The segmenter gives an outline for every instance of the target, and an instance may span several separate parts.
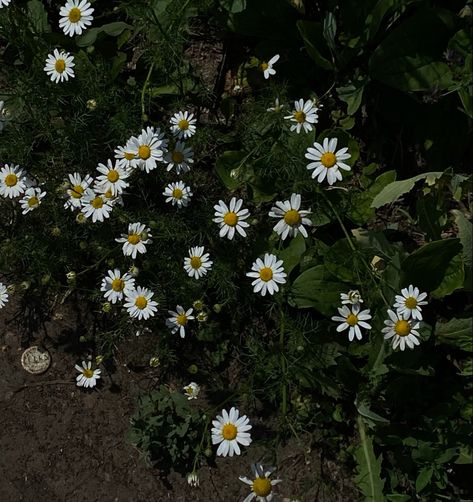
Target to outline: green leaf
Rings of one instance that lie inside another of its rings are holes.
[[[349,84],[349,85],[337,88],[336,90],[340,99],[348,105],[347,110],[348,115],[352,115],[356,113],[360,106],[362,101],[363,93],[366,83],[366,79],[361,79]]]
[[[365,24],[366,28],[365,31],[365,36],[366,40],[372,39],[377,33],[383,19],[388,12],[392,11],[397,10],[404,6],[414,2],[415,0],[379,0],[366,17]]]
[[[435,335],[440,343],[443,343],[460,349],[469,352],[473,352],[473,339],[472,335],[473,331],[473,318],[458,319],[454,318],[446,323],[437,323],[435,330]]]
[[[28,17],[35,32],[38,33],[47,33],[51,32],[51,27],[48,21],[48,17],[46,9],[45,9],[42,1],[38,0],[29,0],[27,3],[27,9]]]
[[[297,23],[297,27],[301,35],[308,53],[318,66],[325,69],[332,69],[333,65],[330,59],[331,58],[329,49],[324,38],[324,32],[322,24],[320,22],[306,21],[299,20]]]
[[[278,259],[282,259],[284,263],[284,268],[285,272],[289,275],[294,268],[299,264],[301,257],[306,250],[306,246],[304,237],[299,233],[290,243],[286,248],[278,252]]]
[[[361,265],[357,262],[355,254],[350,246],[349,241],[345,238],[344,238],[337,241],[329,250],[324,259],[324,265],[328,271],[340,280],[356,284],[359,284],[359,275],[357,274],[361,269]]]
[[[372,439],[366,435],[363,419],[359,416],[357,420],[360,439],[360,446],[356,449],[354,454],[357,465],[357,472],[355,480],[364,497],[365,502],[384,502],[385,499],[383,494],[384,482],[381,478],[381,467],[382,455],[376,458],[373,447]]]
[[[422,468],[417,477],[415,486],[416,488],[416,492],[418,493],[421,491],[429,484],[433,474],[433,468],[429,466],[430,467],[426,467]]]
[[[126,23],[122,22],[114,22],[112,23],[106,24],[100,27],[96,27],[90,28],[82,35],[76,38],[76,42],[77,46],[82,47],[87,47],[93,45],[96,41],[97,38],[100,33],[104,33],[111,36],[119,36],[124,30],[133,28],[132,26]]]
[[[363,401],[359,403],[355,402],[355,403],[358,413],[364,417],[369,419],[375,422],[387,424],[391,423],[390,422],[389,420],[379,415],[371,410],[368,403],[364,401]]]
[[[412,190],[416,182],[424,179],[428,185],[433,185],[437,179],[438,179],[445,173],[441,172],[427,172],[408,179],[400,181],[395,181],[387,185],[374,199],[371,205],[372,208],[378,208],[382,206],[396,201],[403,195]]]
[[[413,284],[417,286],[422,290],[429,292],[434,290],[439,287],[443,280],[449,264],[453,257],[461,251],[461,245],[459,239],[453,238],[430,242],[424,245],[412,253],[402,263],[403,279],[402,284]]]
[[[130,29],[133,27],[132,26],[126,23],[122,22],[111,22],[113,23],[106,24],[101,27],[101,31],[111,36],[117,36],[121,34],[125,29]]]
[[[448,266],[441,284],[433,291],[431,293],[432,296],[440,299],[452,293],[456,290],[463,287],[465,276],[465,274],[461,254],[457,254],[451,261]]]
[[[458,229],[458,234],[463,248],[462,257],[465,270],[464,279],[464,288],[471,291],[473,288],[472,280],[473,276],[473,224],[468,220],[465,217],[459,210],[452,210]]]
[[[328,12],[324,20],[323,29],[323,35],[328,45],[332,51],[335,51],[335,38],[337,30],[337,25],[335,16],[330,12]]]
[[[340,293],[345,291],[346,287],[343,283],[337,282],[327,271],[323,265],[319,265],[308,269],[296,278],[291,288],[289,295],[289,301],[291,305],[300,308],[308,308],[312,307],[327,316],[333,316],[336,312],[336,308],[340,302]]]
[[[416,210],[418,218],[418,226],[427,234],[428,240],[437,240],[441,239],[441,232],[442,228],[441,219],[444,215],[444,210],[438,207],[438,197],[431,193],[418,198],[416,206]]]
[[[244,152],[238,151],[226,151],[217,159],[215,167],[217,173],[224,185],[231,190],[238,188],[243,183],[239,178],[242,167],[241,162],[245,156]]]
[[[400,494],[386,494],[386,498],[388,502],[409,502],[412,500],[411,499],[410,495]]]

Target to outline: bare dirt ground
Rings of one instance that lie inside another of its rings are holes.
[[[218,458],[199,470],[200,488],[191,488],[180,474],[172,473],[163,480],[157,470],[147,466],[137,450],[127,441],[126,436],[137,396],[157,384],[156,370],[151,369],[138,373],[132,372],[126,363],[136,352],[136,343],[147,344],[143,337],[127,341],[118,349],[116,370],[111,374],[104,370],[100,388],[88,391],[75,386],[74,364],[78,362],[79,332],[74,314],[77,305],[67,305],[60,319],[48,321],[44,327],[47,332],[28,337],[21,329],[21,318],[9,323],[17,311],[12,300],[0,313],[0,502],[83,502],[120,502],[201,501],[213,502],[240,501],[249,493],[247,487],[237,479],[239,475],[248,475],[251,462],[267,460],[267,450],[256,442],[239,457]],[[307,445],[292,441],[276,451],[278,477],[282,479],[277,500],[291,500],[332,502],[358,499],[349,474],[334,462],[324,458],[324,452],[317,450],[307,451]],[[27,344],[34,345],[41,337],[52,358],[52,365],[46,373],[36,376],[28,374],[21,366],[20,356]]]

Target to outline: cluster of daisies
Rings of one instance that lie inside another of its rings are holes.
[[[387,309],[388,319],[384,321],[386,327],[382,329],[385,340],[391,339],[393,349],[400,348],[403,352],[406,347],[412,349],[420,343],[420,337],[419,330],[422,319],[422,306],[427,304],[427,293],[421,293],[418,287],[410,286],[401,290],[401,294],[395,296],[395,302],[392,309]],[[348,330],[349,342],[355,339],[362,340],[361,328],[371,330],[371,325],[366,321],[371,320],[370,309],[362,310],[361,305],[363,301],[358,290],[353,290],[340,294],[342,306],[338,308],[339,316],[333,316],[332,320],[340,323],[337,328],[338,332]]]

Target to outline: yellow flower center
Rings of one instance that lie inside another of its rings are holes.
[[[191,267],[195,269],[199,269],[202,265],[202,261],[200,257],[196,256],[192,256],[194,257],[191,257],[190,262]]]
[[[119,180],[119,172],[113,169],[107,173],[107,178],[110,182],[114,183]]]
[[[294,116],[295,120],[299,123],[304,123],[306,118],[306,114],[302,111],[296,111],[295,113],[294,111]]]
[[[223,219],[225,224],[232,227],[236,225],[238,221],[238,217],[236,213],[234,212],[230,212],[226,213]]]
[[[261,497],[265,497],[267,496],[271,493],[272,489],[271,481],[268,478],[264,477],[257,477],[253,482],[252,487],[253,491],[257,496]]]
[[[39,200],[38,197],[34,196],[33,196],[28,199],[27,203],[29,207],[33,207],[38,205],[39,204]]]
[[[183,195],[182,189],[176,188],[172,190],[172,197],[176,199],[181,199]]]
[[[410,332],[411,328],[409,322],[405,320],[398,320],[395,325],[394,329],[397,335],[402,336],[407,336]]]
[[[125,152],[124,154],[124,158],[129,161],[133,160],[135,157],[133,153]]]
[[[139,234],[130,234],[127,239],[130,244],[135,245],[140,242],[141,238]]]
[[[72,187],[70,196],[71,195],[74,198],[81,198],[83,194],[84,190],[84,188],[80,185],[76,185]]]
[[[237,434],[237,429],[235,425],[230,423],[228,423],[223,426],[222,431],[222,435],[225,440],[232,440],[236,438]]]
[[[91,369],[83,369],[82,373],[86,378],[90,378],[93,377],[94,373],[95,372]]]
[[[178,123],[178,125],[179,129],[183,130],[187,130],[189,127],[189,122],[185,119],[181,119]]]
[[[104,203],[102,198],[100,197],[95,197],[91,202],[92,207],[96,209],[98,209],[102,208]]]
[[[294,209],[291,209],[285,213],[284,218],[285,223],[286,223],[291,226],[299,225],[301,222],[301,217],[298,211]]]
[[[405,306],[409,309],[415,309],[417,306],[417,300],[413,297],[408,297],[405,301]]]
[[[112,290],[116,292],[120,292],[123,291],[125,284],[123,280],[119,278],[117,278],[113,280],[111,284]]]
[[[112,193],[111,189],[109,189],[104,193],[104,197],[108,199],[111,199],[113,197],[113,193]]]
[[[65,61],[62,59],[58,59],[55,63],[55,68],[56,72],[61,73],[63,73],[65,70]]]
[[[148,302],[146,298],[142,296],[138,296],[135,300],[135,306],[141,310],[147,307]]]
[[[178,314],[176,318],[176,323],[181,326],[183,326],[187,324],[188,320],[186,315],[184,314]]]
[[[273,272],[271,268],[269,267],[264,267],[259,271],[260,277],[260,279],[266,282],[270,281],[271,280],[273,276]]]
[[[349,326],[355,326],[358,322],[358,318],[355,314],[351,313],[347,318],[346,321]]]
[[[268,69],[269,66],[267,62],[262,62],[260,65],[261,71],[263,71],[263,72]]]
[[[336,156],[331,152],[325,152],[321,157],[321,162],[324,167],[329,168],[333,167],[336,163]]]
[[[82,16],[81,11],[79,8],[75,7],[71,9],[68,16],[70,22],[72,23],[76,23],[80,20]]]
[[[16,185],[18,180],[18,177],[14,174],[10,173],[12,174],[8,174],[5,178],[5,182],[6,186],[11,187]]]
[[[138,150],[138,154],[141,159],[143,160],[147,160],[151,155],[151,150],[149,146],[147,145],[141,145]]]
[[[182,152],[175,150],[172,154],[172,160],[173,162],[178,164],[182,162],[184,160],[184,156]]]

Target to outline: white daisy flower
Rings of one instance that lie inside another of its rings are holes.
[[[342,305],[352,305],[364,303],[358,290],[351,290],[347,293],[341,293],[340,296]]]
[[[342,323],[337,328],[337,332],[340,332],[349,329],[349,341],[353,341],[355,337],[360,341],[362,338],[362,334],[360,328],[371,329],[371,325],[366,322],[367,320],[371,319],[370,310],[368,309],[360,311],[360,304],[354,304],[350,308],[345,305],[338,309],[340,316],[333,316],[332,320]]]
[[[291,115],[284,117],[285,118],[296,124],[291,125],[290,131],[295,131],[299,134],[303,127],[305,132],[310,132],[313,128],[312,124],[318,123],[318,109],[312,100],[307,100],[305,103],[303,99],[298,100],[300,101],[295,101],[295,109]]]
[[[189,248],[189,257],[184,257],[184,268],[190,277],[195,277],[195,279],[199,279],[205,275],[211,269],[213,262],[209,258],[209,254],[207,253],[204,254],[204,246],[200,246]]]
[[[179,139],[184,138],[188,138],[195,134],[196,130],[196,120],[193,114],[187,111],[183,112],[181,111],[174,114],[170,121],[172,125],[171,126],[171,130]]]
[[[239,445],[249,446],[252,441],[249,431],[252,427],[249,423],[249,419],[244,415],[239,418],[239,412],[235,407],[231,407],[229,414],[224,408],[221,415],[217,415],[216,420],[212,421],[213,427],[211,431],[212,435],[212,445],[220,444],[217,450],[217,456],[227,456],[240,455],[241,451]]]
[[[2,283],[0,281],[0,308],[3,308],[8,301],[9,296],[7,291],[7,287]]]
[[[188,400],[197,399],[198,396],[200,392],[200,387],[197,383],[193,382],[192,382],[186,386],[183,387],[184,391],[185,394]]]
[[[396,308],[397,312],[401,314],[407,313],[408,317],[411,317],[420,321],[423,318],[421,305],[425,305],[429,302],[423,300],[427,297],[427,293],[420,293],[420,290],[412,285],[401,290],[401,295],[396,295],[395,298],[394,308]]]
[[[109,159],[106,165],[99,163],[97,169],[102,174],[97,177],[96,183],[100,188],[101,191],[105,192],[109,189],[113,195],[118,195],[123,193],[124,189],[128,187],[129,183],[125,181],[131,173],[123,167],[117,162],[113,165],[112,161]]]
[[[0,0],[0,8],[4,8],[2,7],[7,6],[10,4],[11,0]]]
[[[247,235],[245,229],[250,226],[245,220],[250,216],[249,209],[242,209],[243,200],[232,197],[228,207],[221,199],[217,205],[214,205],[215,215],[214,222],[219,224],[220,228],[220,232],[219,233],[220,237],[226,237],[231,240],[233,239],[236,230],[241,236],[246,237]]]
[[[255,499],[258,502],[268,502],[272,500],[273,496],[273,487],[283,480],[277,479],[271,480],[269,478],[276,469],[275,467],[264,468],[262,464],[257,463],[252,465],[253,479],[248,478],[240,475],[239,480],[251,486],[252,492],[245,498],[243,502],[249,502]]]
[[[7,198],[15,198],[24,193],[26,188],[26,173],[17,165],[10,166],[6,164],[0,171],[0,195]]]
[[[90,25],[93,19],[92,14],[94,11],[90,3],[85,0],[69,0],[60,10],[60,14],[61,18],[59,22],[59,27],[63,29],[64,33],[72,37],[76,34],[80,36],[85,29]]]
[[[256,279],[252,282],[253,290],[256,293],[260,292],[261,296],[265,296],[267,292],[272,295],[279,290],[278,284],[283,284],[287,282],[285,278],[287,275],[284,271],[282,260],[277,260],[276,256],[272,254],[266,253],[261,261],[260,257],[252,264],[252,271],[246,273],[246,276]]]
[[[281,220],[272,228],[284,241],[288,236],[292,237],[296,236],[299,232],[306,238],[309,237],[304,225],[310,226],[312,223],[310,219],[305,216],[311,214],[311,210],[300,210],[301,200],[301,194],[292,193],[290,200],[276,202],[276,206],[272,207],[269,216],[274,218],[278,218]]]
[[[20,201],[21,208],[23,209],[22,214],[26,214],[31,211],[32,211],[40,206],[42,198],[46,195],[46,192],[42,192],[40,188],[35,188],[31,187],[26,190],[23,197]]]
[[[118,164],[121,167],[128,170],[134,167],[133,162],[135,159],[135,154],[131,152],[132,146],[129,139],[126,146],[118,146],[114,151],[116,160]]]
[[[76,385],[80,387],[91,388],[96,386],[97,380],[101,378],[101,369],[91,369],[91,362],[82,361],[82,367],[76,364],[75,368],[80,374],[76,378]]]
[[[320,184],[326,177],[329,185],[333,185],[338,180],[342,181],[342,176],[340,169],[350,171],[351,167],[342,161],[350,158],[351,154],[347,153],[348,149],[347,146],[337,151],[336,150],[338,138],[325,138],[322,144],[315,142],[313,146],[308,148],[305,157],[310,160],[315,161],[310,163],[306,166],[308,170],[314,170],[311,175],[315,180],[315,177]]]
[[[150,317],[154,316],[157,309],[158,302],[152,300],[154,293],[148,289],[138,286],[137,288],[129,292],[126,296],[124,305],[131,317],[139,320],[143,319],[146,320]]]
[[[199,477],[197,473],[195,472],[193,472],[188,474],[187,479],[188,484],[192,487],[198,487],[199,485]]]
[[[79,208],[83,205],[81,200],[87,190],[93,182],[93,178],[89,175],[85,175],[83,179],[79,173],[68,174],[70,186],[66,191],[67,196],[69,197],[63,206],[67,209],[69,208],[72,210]]]
[[[125,256],[130,256],[135,259],[138,253],[142,254],[146,253],[146,245],[152,243],[151,237],[150,228],[139,222],[129,224],[128,229],[128,234],[122,234],[121,238],[116,238],[115,241],[123,244],[123,252]]]
[[[186,147],[185,142],[177,141],[175,145],[173,150],[168,152],[165,157],[165,162],[168,163],[167,167],[167,171],[171,171],[174,167],[177,174],[188,172],[190,169],[190,164],[194,163],[193,156],[193,152],[192,148]]]
[[[281,105],[280,106],[279,99],[280,98],[276,98],[275,101],[274,107],[270,107],[265,111],[270,112],[280,112],[284,106],[283,104]]]
[[[145,131],[144,128],[138,138],[132,137],[127,145],[128,150],[136,157],[131,162],[132,165],[148,173],[157,168],[157,162],[162,162],[165,151],[165,143],[164,136],[159,129],[155,130],[149,126]]]
[[[396,313],[389,309],[387,312],[390,319],[384,321],[386,327],[381,330],[383,331],[385,340],[392,338],[392,343],[393,349],[397,349],[399,347],[402,351],[405,350],[406,346],[411,349],[420,344],[418,337],[420,337],[418,330],[420,326],[420,322],[416,322],[412,319],[409,319],[410,315],[405,311],[402,313]]]
[[[171,317],[166,320],[166,326],[171,329],[172,334],[179,332],[181,338],[185,338],[185,328],[189,320],[193,320],[196,318],[192,315],[193,309],[191,308],[186,311],[182,306],[178,305],[177,304],[176,311],[168,311]]]
[[[74,57],[69,55],[69,53],[63,51],[59,52],[56,48],[52,54],[49,54],[46,60],[46,64],[44,70],[50,77],[51,81],[58,83],[64,81],[68,81],[69,77],[74,78],[75,76],[73,68],[75,66]]]
[[[82,206],[81,212],[88,218],[92,217],[92,222],[94,223],[98,221],[101,222],[110,217],[110,214],[113,208],[108,199],[107,199],[101,194],[97,193],[91,189],[87,189],[83,197],[81,198]]]
[[[94,189],[96,193],[102,195],[109,205],[113,207],[117,204],[124,206],[123,198],[121,194],[114,195],[110,188],[106,189],[103,185],[96,183],[94,185]]]
[[[135,280],[130,274],[126,273],[122,276],[120,269],[108,270],[108,275],[103,278],[101,286],[101,291],[105,292],[104,297],[112,303],[116,303],[119,299],[120,301],[135,289]]]
[[[172,205],[177,205],[179,209],[181,207],[186,207],[189,203],[193,194],[191,191],[190,187],[186,186],[183,181],[177,181],[179,182],[174,182],[167,185],[163,193],[166,197],[166,203],[172,202]]]
[[[280,57],[278,53],[277,55],[274,56],[267,62],[264,61],[260,63],[260,68],[264,75],[264,78],[267,79],[272,75],[276,74],[276,72],[273,67],[274,64],[278,61]]]

